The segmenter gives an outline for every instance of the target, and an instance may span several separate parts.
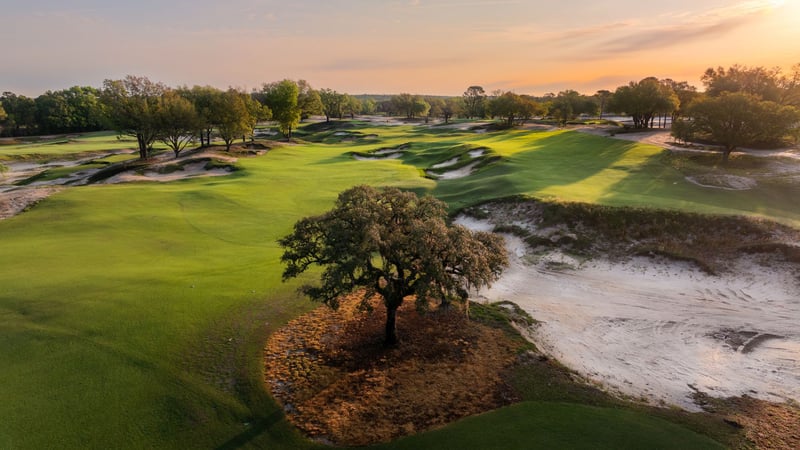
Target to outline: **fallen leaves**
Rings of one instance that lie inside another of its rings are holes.
[[[460,418],[496,408],[516,400],[500,375],[515,361],[515,346],[502,331],[468,321],[456,307],[422,314],[416,311],[413,301],[406,301],[399,311],[397,325],[401,343],[398,348],[386,349],[382,346],[386,311],[379,297],[371,298],[372,312],[362,312],[356,308],[362,297],[354,294],[342,300],[339,310],[334,311],[324,305],[293,321],[272,335],[265,349],[265,378],[273,396],[281,402],[290,421],[312,438],[343,445],[365,445],[389,440],[441,426]]]

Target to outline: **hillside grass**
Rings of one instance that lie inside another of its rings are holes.
[[[617,205],[652,206],[695,211],[766,215],[785,222],[800,223],[795,190],[780,196],[768,191],[716,192],[685,183],[675,170],[661,163],[658,148],[574,133],[509,131],[481,135],[444,128],[358,126],[358,133],[379,137],[346,143],[327,135],[322,143],[275,147],[261,157],[239,159],[241,169],[229,176],[173,182],[73,187],[43,201],[25,214],[0,222],[0,384],[0,448],[315,448],[284,421],[282,411],[263,389],[261,350],[269,333],[315,305],[295,293],[301,281],[282,284],[277,239],[288,233],[296,219],[328,210],[339,192],[356,184],[390,185],[435,195],[449,202],[453,210],[488,200],[518,194]],[[588,425],[599,417],[614,423],[597,431],[626,433],[633,422],[642,427],[637,439],[648,435],[693,440],[694,433],[638,412],[600,411],[579,406],[527,403],[445,428],[417,442],[455,442],[470,429],[496,436],[518,433],[522,444],[540,428],[552,429],[554,444],[577,433],[569,423]],[[468,178],[437,182],[423,177],[423,170],[448,157],[448,150],[463,145],[488,148],[499,157]],[[54,146],[0,148],[22,158],[48,151],[62,155],[117,148],[115,135],[99,133]],[[355,161],[350,153],[406,144],[413,143],[401,160]]]

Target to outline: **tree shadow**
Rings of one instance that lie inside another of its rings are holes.
[[[533,194],[558,186],[568,186],[581,182],[617,165],[627,153],[639,144],[583,134],[576,132],[561,132],[535,140],[523,141],[527,135],[523,132],[496,136],[489,140],[481,141],[489,145],[493,142],[520,138],[520,145],[524,145],[528,148],[507,156],[500,162],[477,172],[467,177],[439,182],[433,192],[438,197],[451,204],[451,208],[460,208],[494,199],[524,194]]]

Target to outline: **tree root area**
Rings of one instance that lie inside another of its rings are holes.
[[[517,400],[503,378],[503,373],[515,362],[517,346],[503,332],[468,320],[461,309],[453,307],[421,314],[415,308],[413,299],[407,299],[399,310],[397,322],[400,345],[396,348],[383,348],[385,309],[378,297],[369,300],[373,308],[370,312],[359,311],[360,295],[351,295],[344,299],[336,312],[324,305],[294,320],[271,336],[265,349],[265,377],[272,394],[283,406],[289,420],[311,438],[322,442],[343,445],[364,445],[386,441],[438,427],[464,417],[494,409]]]

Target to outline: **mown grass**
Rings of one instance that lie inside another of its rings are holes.
[[[417,449],[424,448],[447,449],[496,449],[501,450],[526,449],[596,449],[600,448],[617,449],[723,449],[722,445],[704,436],[694,433],[688,433],[682,427],[661,419],[640,414],[629,410],[553,402],[522,402],[485,415],[469,417],[443,429],[401,439],[395,442],[378,447],[388,449]]]
[[[75,135],[67,135],[46,139],[21,140],[14,144],[0,146],[0,160],[24,159],[47,160],[57,158],[66,159],[78,157],[96,152],[104,152],[116,150],[132,150],[137,148],[136,139],[129,136],[120,136],[115,132],[105,131]],[[156,143],[155,148],[164,148]]]
[[[260,157],[239,159],[240,170],[226,177],[173,182],[73,187],[48,199],[22,215],[0,222],[0,329],[0,448],[315,448],[285,422],[281,410],[263,389],[260,352],[267,335],[291,318],[315,306],[294,291],[303,280],[282,284],[277,239],[288,233],[296,219],[327,210],[339,192],[356,184],[390,185],[430,193],[450,202],[453,210],[510,195],[553,197],[597,203],[767,215],[792,223],[800,218],[789,193],[774,199],[766,192],[710,192],[684,182],[676,170],[661,163],[657,148],[566,132],[502,132],[481,135],[444,128],[358,126],[354,131],[373,136],[366,142],[348,142],[324,136],[322,143],[277,147]],[[519,436],[520,445],[538,442],[535,430],[550,430],[553,444],[576,434],[576,427],[599,421],[594,430],[618,435],[606,448],[616,448],[634,425],[636,443],[693,440],[694,433],[641,413],[556,404],[526,403],[442,429],[413,443],[478,442],[481,437]],[[436,182],[423,177],[420,170],[445,159],[461,146],[486,147],[500,158],[468,178]],[[29,147],[3,146],[0,154],[22,158],[49,153],[61,156],[105,149],[129,148],[129,143],[116,141],[115,134],[101,133],[60,145]],[[412,141],[411,149],[398,161],[355,161],[350,152],[400,145]]]

